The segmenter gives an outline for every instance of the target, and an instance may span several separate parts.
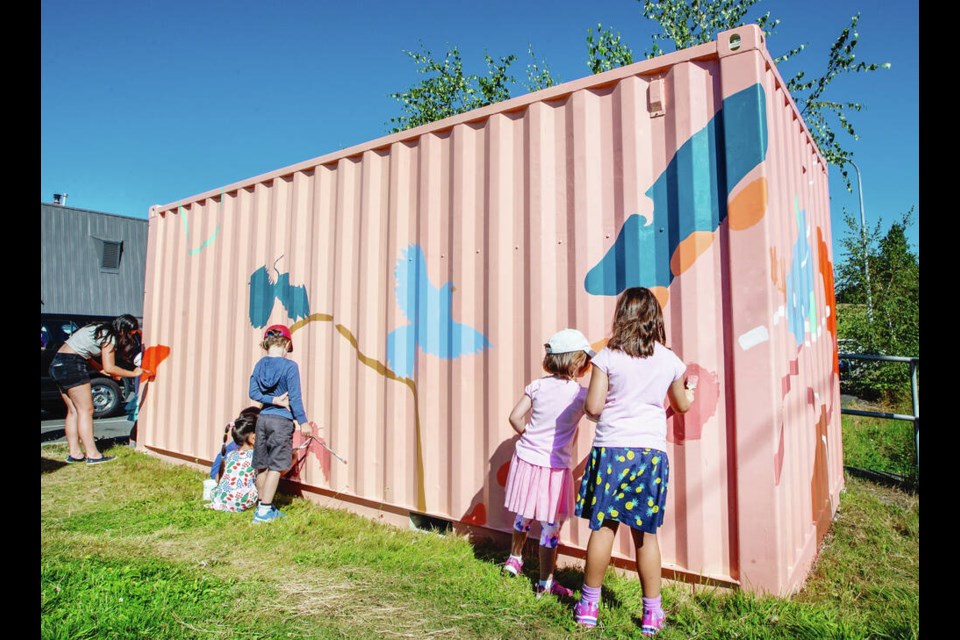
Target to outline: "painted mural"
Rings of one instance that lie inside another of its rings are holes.
[[[218,224],[210,235],[198,245],[192,248],[188,248],[188,255],[193,256],[197,255],[214,242],[220,230],[220,225]],[[182,206],[178,205],[178,214],[181,220],[185,235],[189,241],[190,235],[190,228],[188,220],[187,212]],[[220,207],[222,210],[223,195],[221,192]]]
[[[647,216],[633,214],[626,219],[615,241],[601,261],[586,274],[584,286],[589,294],[614,296],[631,287],[669,287],[674,277],[685,271],[712,242],[714,233],[727,215],[728,194],[755,167],[765,159],[767,148],[767,133],[764,90],[759,83],[723,100],[722,107],[706,126],[681,145],[665,169],[646,193],[653,202],[653,211]],[[738,224],[760,220],[755,211],[765,208],[765,184],[758,181],[737,204]]]
[[[410,378],[413,374],[417,350],[445,359],[452,359],[465,355],[477,353],[492,346],[483,334],[471,327],[453,320],[452,306],[453,282],[448,282],[438,288],[430,282],[424,253],[420,245],[410,244],[397,261],[394,270],[396,282],[396,298],[404,317],[411,322],[392,331],[387,335],[387,360],[390,367],[400,375]]]
[[[277,300],[281,303],[289,318],[296,321],[310,316],[310,308],[306,285],[291,285],[290,280],[290,273],[277,273],[276,281],[271,281],[267,268],[265,264],[251,274],[249,282],[249,318],[252,325],[256,328],[262,328],[266,326]]]

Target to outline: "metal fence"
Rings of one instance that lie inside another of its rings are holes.
[[[910,367],[912,406],[912,415],[842,408],[840,413],[844,414],[898,420],[911,421],[914,426],[915,463],[916,479],[919,483],[919,401],[917,380],[919,363],[919,357],[911,357],[876,355],[854,354],[847,354],[841,353],[837,356],[842,360],[857,360],[891,362],[909,363]]]

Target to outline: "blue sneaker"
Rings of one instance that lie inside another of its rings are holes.
[[[98,458],[94,458],[86,457],[86,465],[93,465],[100,464],[112,461],[117,458],[114,456],[102,456]]]
[[[262,515],[259,514],[259,509],[255,514],[253,520],[254,523],[261,523],[270,522],[286,516],[286,515],[275,507],[272,507],[266,514]]]

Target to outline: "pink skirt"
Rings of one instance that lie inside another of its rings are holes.
[[[573,502],[572,475],[569,469],[544,467],[529,463],[521,459],[514,452],[505,488],[505,508],[510,511],[523,517],[549,523],[563,522],[573,511]]]

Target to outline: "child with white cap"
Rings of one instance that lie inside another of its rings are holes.
[[[548,374],[531,382],[509,416],[510,424],[520,436],[511,463],[505,490],[505,508],[516,514],[511,551],[503,570],[514,577],[522,572],[522,551],[532,520],[538,520],[541,525],[538,597],[545,593],[570,597],[573,592],[553,580],[560,530],[563,522],[573,511],[573,491],[570,464],[572,446],[584,409],[587,390],[575,380],[588,370],[593,353],[585,335],[574,329],[564,329],[553,335],[545,345],[546,353],[542,366]]]

